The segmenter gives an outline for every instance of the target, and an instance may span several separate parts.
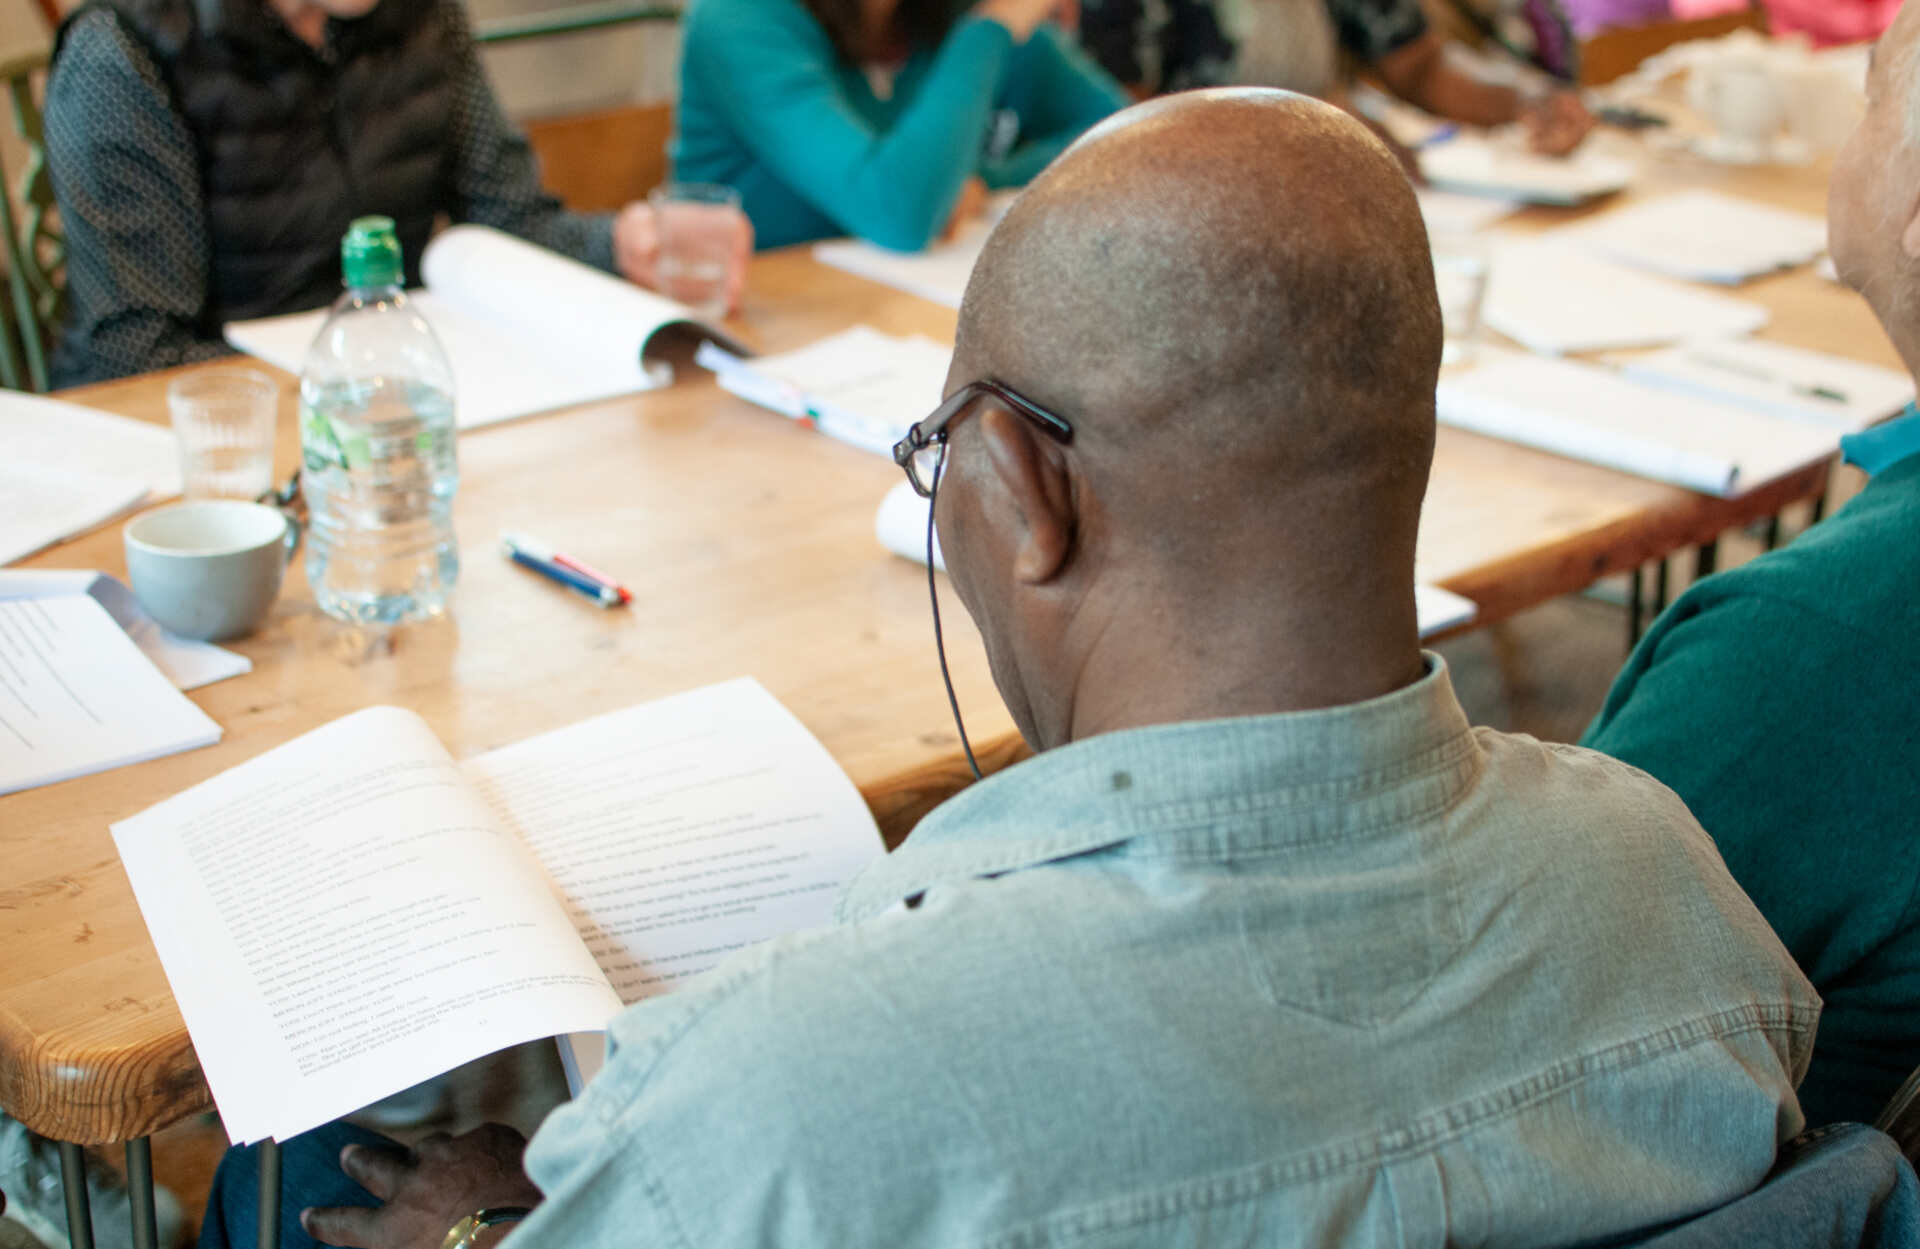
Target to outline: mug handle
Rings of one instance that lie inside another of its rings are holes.
[[[280,512],[286,523],[284,539],[283,566],[290,565],[301,541],[306,523],[307,510],[301,487],[301,473],[297,468],[283,485],[266,491],[256,501],[273,507]]]

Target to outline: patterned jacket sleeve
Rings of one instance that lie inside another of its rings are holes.
[[[449,26],[449,44],[458,60],[456,94],[448,129],[452,146],[453,219],[492,226],[605,270],[613,270],[612,215],[571,213],[541,187],[536,160],[526,139],[507,122],[484,72],[459,0],[446,0],[438,6]]]
[[[1428,29],[1428,22],[1419,0],[1329,0],[1329,6],[1342,47],[1365,63],[1373,63],[1424,35]]]
[[[53,187],[68,245],[68,318],[53,364],[55,386],[75,385],[226,355],[217,327],[203,323],[210,250],[196,154],[192,139],[149,53],[108,11],[83,13],[67,30],[47,87],[45,130]]]

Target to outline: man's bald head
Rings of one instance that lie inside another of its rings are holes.
[[[962,307],[957,367],[1035,389],[1098,440],[1133,444],[1171,434],[1202,451],[1330,465],[1374,456],[1384,440],[1414,459],[1425,455],[1442,336],[1424,227],[1408,182],[1388,150],[1346,114],[1308,98],[1278,91],[1224,90],[1171,96],[1124,112],[1082,138],[1018,200],[986,246]]]
[[[1430,254],[1416,200],[1395,159],[1364,127],[1332,107],[1282,91],[1229,90],[1180,94],[1127,110],[1084,136],[1023,194],[987,242],[963,302],[949,389],[986,377],[1005,383],[1074,424],[1071,447],[1046,446],[989,400],[950,435],[952,503],[943,487],[939,523],[956,586],[981,625],[1001,688],[1029,736],[1046,745],[1084,731],[1083,700],[1071,686],[1111,628],[1139,638],[1161,630],[1169,647],[1200,636],[1211,672],[1274,666],[1273,655],[1221,655],[1224,639],[1250,629],[1300,662],[1329,625],[1361,650],[1382,648],[1354,635],[1354,615],[1386,631],[1412,655],[1412,547],[1434,439],[1433,408],[1441,335]],[[1049,544],[1046,515],[1058,512],[1060,541]]]

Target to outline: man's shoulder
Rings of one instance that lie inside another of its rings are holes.
[[[176,57],[195,33],[195,14],[190,0],[91,0],[67,16],[56,37],[54,53],[55,67],[83,62],[91,64],[103,50],[124,59],[136,49],[158,63]]]

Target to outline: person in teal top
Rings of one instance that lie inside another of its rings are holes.
[[[1911,408],[1901,418],[1842,442],[1846,459],[1871,474],[1870,483],[1845,508],[1783,549],[1696,584],[1657,620],[1630,658],[1582,743],[1638,766],[1676,790],[1716,841],[1728,865],[1826,1000],[1811,1068],[1799,1092],[1809,1122],[1872,1121],[1920,1059],[1920,414]],[[1920,100],[1910,52],[1920,32],[1920,6],[1909,4],[1877,51],[1866,119],[1835,163],[1830,192],[1831,249],[1843,279],[1867,297],[1911,371],[1920,361],[1920,220],[1913,189],[1920,181],[1920,144],[1905,122]]]
[[[1123,91],[1046,18],[1059,0],[982,0],[964,15],[933,0],[695,0],[684,21],[680,100],[671,159],[676,180],[727,184],[737,188],[761,248],[850,234],[896,250],[918,251],[979,205],[982,190],[1024,185],[1086,128],[1128,103]]]

